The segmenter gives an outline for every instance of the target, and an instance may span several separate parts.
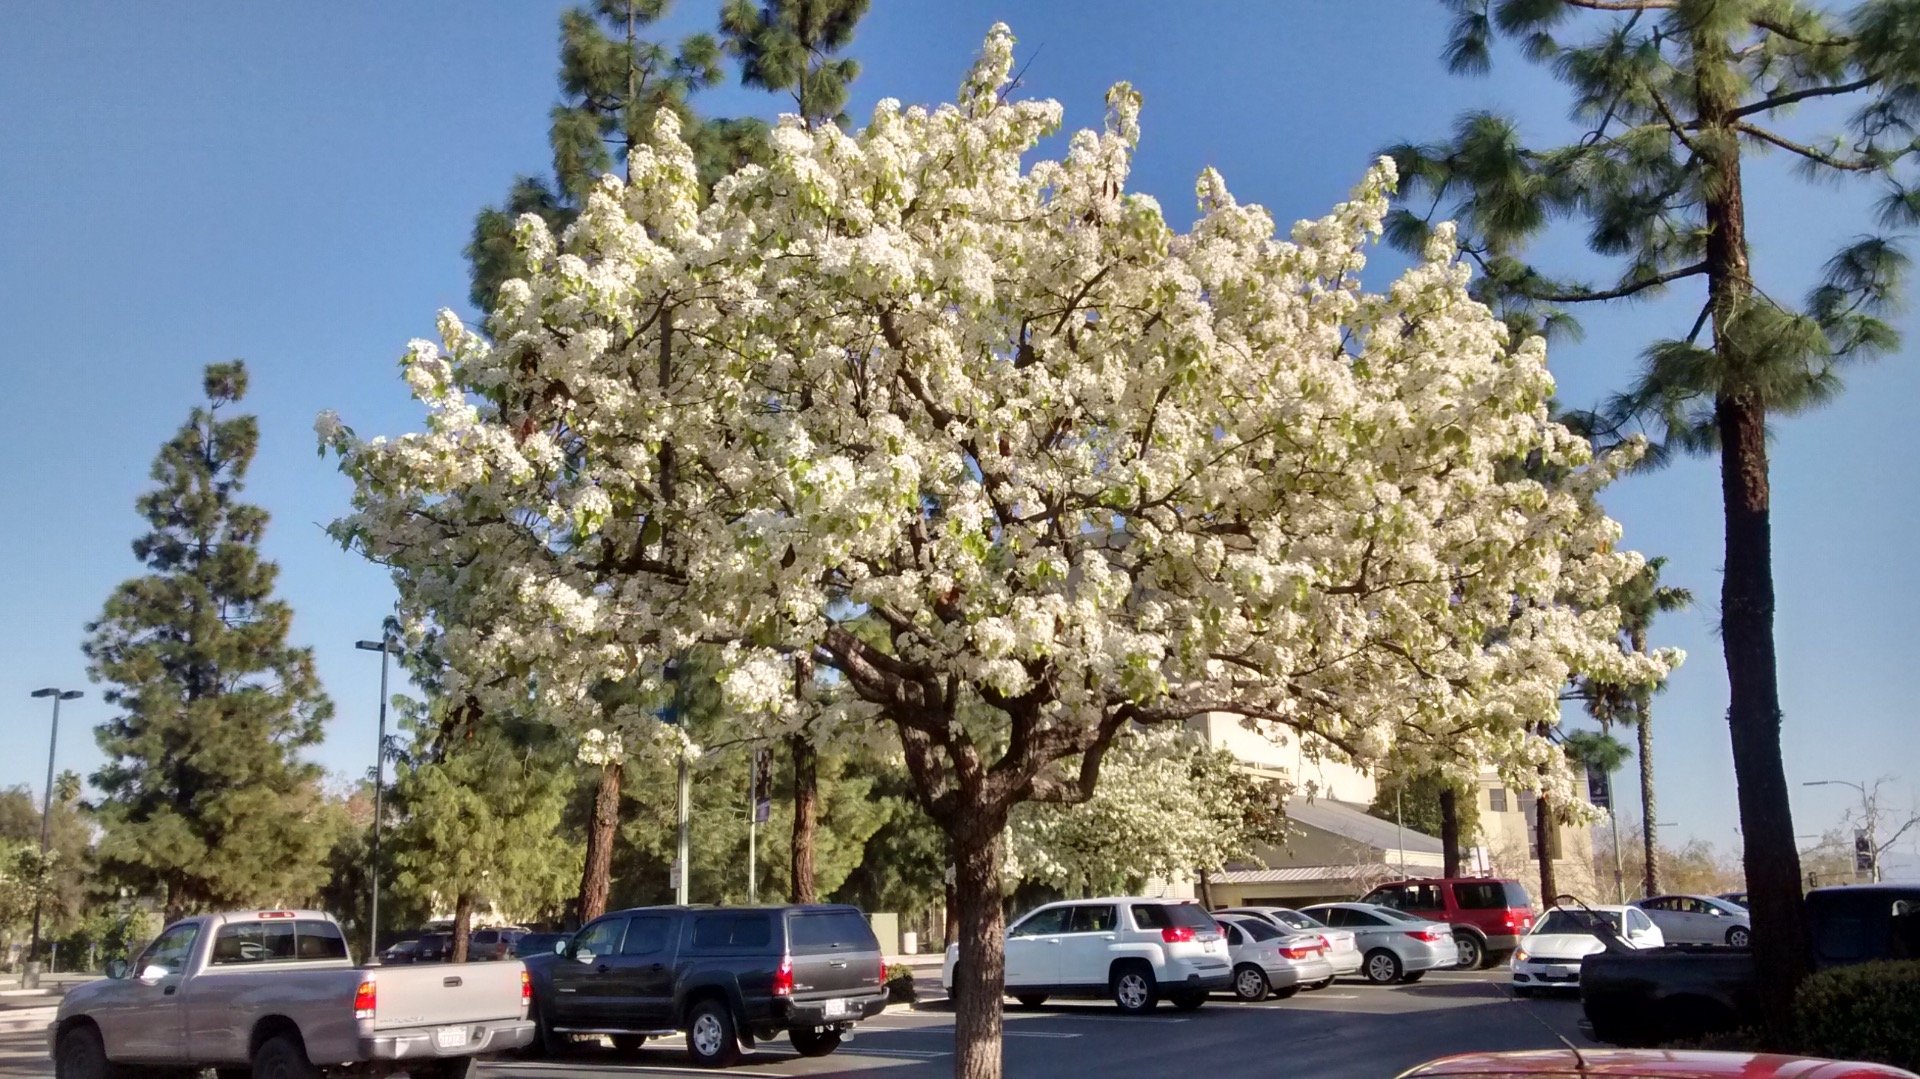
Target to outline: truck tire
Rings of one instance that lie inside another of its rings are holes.
[[[823,1031],[806,1028],[789,1030],[789,1038],[796,1051],[803,1057],[822,1057],[830,1054],[838,1048],[842,1040],[840,1031],[830,1030]]]
[[[106,1056],[98,1029],[85,1021],[71,1027],[59,1036],[55,1053],[55,1074],[58,1079],[117,1079],[125,1074],[125,1070],[113,1065]]]
[[[268,1038],[254,1054],[251,1072],[253,1079],[320,1079],[322,1072],[308,1060],[303,1047],[296,1038],[283,1034]]]
[[[1040,1008],[1048,998],[1048,994],[1042,993],[1019,993],[1014,996],[1022,1007],[1030,1010]]]
[[[730,1006],[723,1000],[709,997],[696,1002],[687,1014],[687,1051],[696,1065],[712,1068],[724,1067],[734,1062],[740,1053],[737,1033]]]
[[[612,1045],[616,1051],[629,1054],[636,1052],[643,1047],[647,1039],[647,1035],[635,1034],[616,1034],[611,1036]]]

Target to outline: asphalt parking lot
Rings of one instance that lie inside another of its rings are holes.
[[[1456,1052],[1559,1047],[1562,1036],[1581,1046],[1592,1045],[1577,1031],[1581,1008],[1572,997],[1521,1001],[1510,996],[1506,970],[1480,972],[1433,972],[1419,984],[1380,988],[1345,980],[1326,990],[1250,1006],[1221,997],[1195,1013],[1177,1013],[1165,1007],[1146,1017],[1124,1017],[1098,1001],[1051,1004],[1034,1012],[1011,1007],[1006,1014],[1006,1073],[1012,1077],[1088,1075],[1147,1076],[1204,1075],[1206,1079],[1280,1075],[1380,1079],[1432,1058]],[[783,1039],[763,1046],[724,1075],[760,1077],[867,1075],[916,1079],[951,1074],[953,1015],[936,1000],[909,1010],[898,1007],[864,1024],[840,1050],[828,1058],[799,1059]],[[716,1074],[690,1066],[680,1038],[647,1045],[635,1055],[616,1055],[609,1049],[587,1049],[570,1059],[554,1061],[497,1061],[478,1069],[479,1076],[579,1079],[598,1076],[671,1076]],[[40,1034],[0,1035],[0,1077],[44,1077],[53,1075]]]

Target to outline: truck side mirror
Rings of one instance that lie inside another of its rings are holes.
[[[104,973],[107,978],[117,980],[126,978],[128,971],[128,962],[123,958],[115,958],[110,960],[105,964]]]
[[[138,981],[146,985],[154,985],[170,976],[171,972],[164,966],[157,964],[150,964],[140,971]]]

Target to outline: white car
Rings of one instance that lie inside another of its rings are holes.
[[[1325,983],[1333,977],[1331,964],[1327,957],[1325,943],[1319,936],[1286,932],[1264,919],[1248,915],[1219,914],[1215,917],[1225,933],[1233,966],[1233,991],[1241,1001],[1257,1002],[1272,996],[1283,999],[1293,996],[1302,986]]]
[[[1365,903],[1345,902],[1304,907],[1301,912],[1334,928],[1353,931],[1363,959],[1362,973],[1368,981],[1378,985],[1419,981],[1429,970],[1457,967],[1460,952],[1448,924],[1425,920],[1393,909]]]
[[[1670,944],[1707,945],[1746,948],[1751,944],[1751,916],[1748,910],[1720,898],[1695,895],[1665,895],[1635,901],[1632,905],[1644,911]]]
[[[1233,981],[1228,943],[1214,919],[1192,901],[1115,897],[1052,903],[1036,909],[1009,926],[1005,946],[1005,989],[1026,1007],[1037,1007],[1051,996],[1110,998],[1125,1013],[1149,1012],[1163,996],[1181,1010],[1198,1009],[1212,991],[1228,989]],[[942,987],[952,994],[958,946],[948,948],[942,972]]]
[[[1522,939],[1512,958],[1512,985],[1515,996],[1529,996],[1539,991],[1557,988],[1578,989],[1582,957],[1605,950],[1594,920],[1602,919],[1623,942],[1634,948],[1658,948],[1666,944],[1661,932],[1642,910],[1631,906],[1553,907]]]
[[[1316,934],[1327,942],[1329,960],[1335,977],[1351,976],[1360,973],[1363,960],[1354,932],[1348,930],[1331,928],[1319,920],[1291,908],[1268,906],[1220,908],[1215,914],[1244,914],[1262,918],[1284,930],[1295,932]],[[1310,990],[1326,988],[1333,981],[1330,977],[1325,981],[1304,986]]]

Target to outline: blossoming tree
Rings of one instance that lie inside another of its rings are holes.
[[[1141,99],[1124,83],[1111,90],[1105,131],[1076,133],[1060,161],[1025,158],[1062,120],[1057,103],[1010,99],[1011,33],[995,26],[956,103],[929,110],[882,101],[864,131],[778,127],[771,161],[723,180],[703,205],[693,158],[666,112],[622,180],[605,178],[563,239],[530,217],[520,225],[532,272],[504,286],[483,337],[443,312],[440,344],[415,342],[403,366],[429,417],[421,433],[362,442],[328,415],[320,430],[356,483],[356,505],[336,534],[396,569],[406,613],[443,631],[452,692],[532,698],[545,715],[586,728],[659,706],[671,657],[711,653],[735,717],[765,735],[832,718],[893,731],[921,802],[952,840],[960,914],[957,1073],[999,1075],[1002,833],[1016,804],[1085,800],[1121,730],[1219,712],[1360,762],[1398,752],[1440,763],[1499,762],[1514,785],[1571,789],[1563,759],[1534,729],[1557,718],[1557,691],[1579,670],[1648,679],[1664,661],[1621,654],[1609,594],[1641,565],[1590,497],[1618,468],[1547,417],[1550,381],[1538,341],[1518,343],[1468,294],[1446,229],[1384,294],[1361,289],[1362,248],[1378,233],[1394,173],[1378,164],[1350,202],[1278,239],[1268,213],[1236,202],[1211,170],[1198,181],[1200,219],[1184,234],[1169,227],[1152,198],[1125,190]]]

